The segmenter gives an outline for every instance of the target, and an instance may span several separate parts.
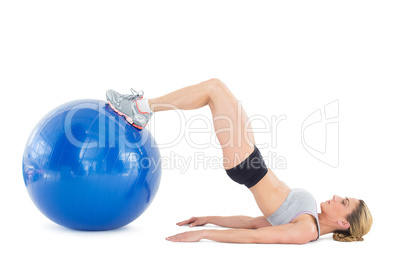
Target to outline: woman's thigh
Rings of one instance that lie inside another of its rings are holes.
[[[211,92],[211,100],[209,104],[212,113],[215,132],[222,149],[224,158],[223,165],[225,169],[229,169],[239,164],[253,152],[255,143],[253,131],[248,117],[240,102],[235,97],[231,91],[222,83]]]

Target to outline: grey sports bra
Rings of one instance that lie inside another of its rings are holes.
[[[289,223],[299,216],[303,214],[309,214],[315,217],[318,229],[318,234],[320,233],[319,219],[318,218],[316,201],[312,195],[304,189],[297,188],[291,190],[287,197],[280,207],[271,215],[267,219],[273,226],[277,225],[281,225]],[[318,235],[317,240],[320,236]]]

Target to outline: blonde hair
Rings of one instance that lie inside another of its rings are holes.
[[[367,206],[363,200],[359,200],[359,204],[357,208],[351,213],[347,216],[346,220],[349,222],[350,226],[347,230],[339,230],[335,231],[333,235],[333,239],[337,241],[343,242],[364,241],[363,236],[367,234],[370,230],[373,222],[372,216]]]

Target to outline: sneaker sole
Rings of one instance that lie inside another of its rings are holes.
[[[135,127],[139,129],[143,129],[143,127],[141,126],[136,125],[133,121],[132,118],[131,118],[125,114],[117,110],[110,102],[109,100],[108,102],[109,106],[118,114],[124,117],[126,121]],[[145,124],[144,127],[146,126]]]

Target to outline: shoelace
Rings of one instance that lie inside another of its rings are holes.
[[[127,94],[128,95],[121,95],[120,99],[134,100],[134,101],[142,97],[143,97],[144,93],[141,89],[139,92],[138,92],[131,88],[131,90],[130,88],[132,94],[131,95]]]
[[[139,92],[138,92],[131,88],[130,90],[131,90],[133,96],[135,96],[133,97],[137,99],[143,97],[144,93],[141,89]]]

